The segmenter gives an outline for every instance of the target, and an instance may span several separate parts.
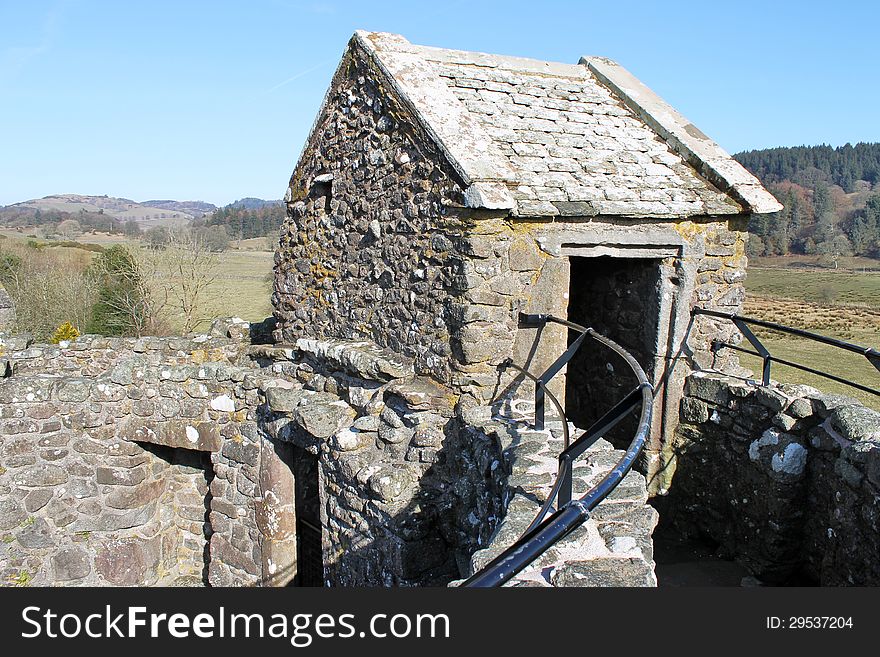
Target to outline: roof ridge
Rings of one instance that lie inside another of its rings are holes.
[[[737,162],[720,146],[701,131],[691,122],[618,63],[603,57],[582,57],[578,62],[588,68],[590,72],[665,141],[707,180],[729,194],[746,209],[759,214],[779,211],[783,207],[761,184],[756,178]]]

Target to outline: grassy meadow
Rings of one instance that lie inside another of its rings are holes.
[[[212,317],[223,317],[236,316],[249,321],[261,321],[272,314],[271,296],[272,290],[271,274],[273,265],[273,253],[269,251],[231,249],[219,254],[220,264],[217,270],[215,279],[207,298],[207,306]],[[207,328],[210,322],[204,322],[197,328]]]
[[[264,238],[249,240],[242,240],[241,245],[233,239],[229,249],[217,255],[218,262],[213,274],[213,280],[203,300],[200,315],[206,318],[196,326],[196,330],[208,329],[213,318],[236,316],[248,321],[261,321],[272,314],[271,306],[273,254],[268,248],[268,240]],[[96,253],[74,245],[64,246],[56,242],[46,241],[8,229],[0,229],[0,250],[4,243],[10,244],[16,242],[23,245],[29,240],[35,240],[46,249],[51,249],[58,254],[60,262],[75,262],[79,268],[84,268]],[[110,235],[102,233],[88,233],[77,238],[76,242],[86,247],[95,244],[105,248],[119,244],[136,248],[142,243],[117,235]],[[171,317],[170,331],[180,331],[183,322]]]
[[[880,348],[880,271],[860,264],[857,269],[819,269],[804,267],[767,266],[769,259],[761,259],[760,266],[750,265],[746,282],[747,296],[743,314],[841,339],[861,346]],[[849,379],[880,390],[880,373],[862,356],[808,340],[763,329],[755,330],[772,355]],[[824,378],[781,365],[772,364],[772,378],[779,381],[812,385],[822,390],[851,396],[880,411],[880,397]],[[761,370],[760,359],[740,354],[742,364],[756,372]]]

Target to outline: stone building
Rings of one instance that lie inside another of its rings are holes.
[[[567,348],[565,328],[518,329],[518,312],[548,313],[592,327],[619,342],[637,357],[657,387],[655,418],[676,418],[685,375],[690,367],[720,366],[708,348],[710,339],[731,332],[731,326],[702,317],[690,327],[693,305],[736,312],[743,300],[745,229],[751,214],[779,211],[781,205],[744,169],[700,131],[615,62],[593,56],[568,64],[417,46],[394,34],[357,32],[349,43],[292,177],[287,196],[289,215],[276,256],[274,301],[280,342],[307,337],[367,341],[412,361],[415,370],[482,404],[517,386],[497,370],[506,357],[538,374]],[[606,354],[584,349],[556,388],[575,424],[586,427],[634,385]],[[667,452],[676,421],[655,421],[646,459],[652,490],[663,492],[672,474]]]
[[[800,387],[761,386],[730,378],[737,364],[710,346],[714,338],[736,339],[731,325],[689,313],[693,306],[738,311],[743,299],[745,225],[751,214],[778,210],[776,200],[711,141],[616,64],[595,57],[570,65],[414,46],[399,36],[358,32],[348,46],[292,178],[275,264],[274,318],[258,324],[218,319],[206,333],[175,337],[110,338],[88,334],[56,345],[35,344],[27,335],[0,335],[0,585],[327,585],[414,586],[450,584],[473,573],[522,534],[551,492],[565,427],[575,436],[634,384],[610,353],[583,347],[556,389],[573,424],[550,417],[544,430],[534,427],[533,390],[504,363],[507,358],[537,374],[568,346],[562,330],[520,328],[518,313],[549,313],[594,327],[633,352],[657,388],[653,432],[646,458],[581,525],[510,582],[519,586],[655,585],[652,531],[659,517],[648,496],[666,492],[677,465],[672,511],[683,527],[706,532],[763,578],[780,580],[802,566],[824,583],[876,583],[880,522],[880,416],[851,400]],[[593,444],[573,467],[574,496],[591,489],[620,460],[625,428]]]

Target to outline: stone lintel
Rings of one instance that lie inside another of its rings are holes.
[[[125,423],[119,434],[124,440],[135,442],[141,442],[177,448],[182,448],[200,451],[216,452],[220,450],[222,441],[216,422],[172,420],[158,422],[131,417]]]

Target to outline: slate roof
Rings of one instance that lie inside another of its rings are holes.
[[[430,133],[469,187],[466,194],[470,207],[505,209],[518,216],[572,216],[683,217],[774,212],[782,207],[739,163],[620,66],[604,58],[584,58],[574,65],[413,45],[397,34],[357,32],[350,47],[361,49],[387,76],[398,94]]]

